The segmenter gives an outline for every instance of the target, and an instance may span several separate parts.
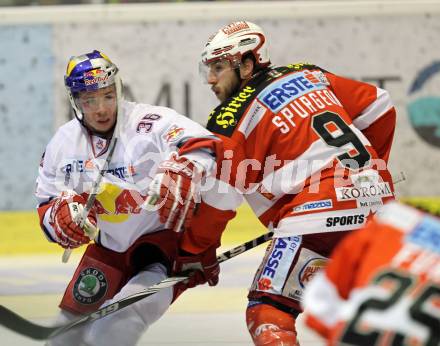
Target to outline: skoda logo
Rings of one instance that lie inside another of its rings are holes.
[[[79,276],[75,282],[73,289],[73,295],[76,301],[82,304],[93,304],[99,301],[105,294],[107,290],[107,280],[102,271],[98,269],[90,267],[82,270]]]
[[[440,147],[440,61],[436,61],[419,72],[419,73],[409,89],[410,101],[407,106],[410,121],[417,134],[426,142],[436,147]]]

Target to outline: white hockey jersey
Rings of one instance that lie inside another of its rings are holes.
[[[95,201],[97,212],[97,220],[100,231],[96,241],[105,247],[118,252],[124,252],[142,235],[164,229],[157,212],[144,210],[141,206],[146,198],[148,187],[155,174],[157,165],[175,152],[201,164],[208,174],[214,167],[215,155],[220,147],[220,141],[207,130],[193,121],[169,108],[123,101],[121,115],[115,130],[118,139],[113,155],[100,184],[100,190]],[[40,165],[36,191],[41,226],[49,240],[55,241],[56,237],[54,230],[48,221],[52,205],[51,201],[63,191],[72,190],[87,198],[107,156],[107,149],[110,141],[91,134],[75,119],[60,127],[47,146]]]

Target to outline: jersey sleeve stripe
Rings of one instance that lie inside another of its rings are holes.
[[[256,98],[253,102],[246,113],[245,118],[241,122],[239,126],[238,131],[242,133],[246,139],[247,139],[252,132],[255,128],[260,122],[263,118],[267,110],[263,105],[259,103]]]
[[[204,202],[210,206],[220,210],[235,210],[243,201],[242,195],[238,193],[234,187],[218,179],[212,177],[208,177],[206,181],[202,188],[205,191],[209,191],[209,193],[202,193],[202,197]]]
[[[52,206],[48,209],[47,209],[44,215],[43,219],[41,223],[42,229],[49,241],[56,242],[57,237],[56,236],[55,231],[51,225],[50,226],[49,219],[52,208]]]
[[[390,110],[393,106],[391,100],[387,91],[383,89],[377,88],[377,99],[372,103],[363,111],[361,115],[354,119],[353,123],[358,129],[363,130],[369,127],[373,123],[380,118]]]
[[[259,217],[267,211],[271,209],[275,204],[278,200],[278,198],[271,200],[270,200],[263,196],[260,192],[256,191],[255,192],[248,194],[246,194],[246,200],[253,211],[257,217]]]
[[[326,168],[330,168],[332,163],[336,157],[347,152],[347,147],[345,146],[339,148],[329,146],[320,139],[318,139],[302,154],[294,160],[290,160],[282,167],[270,174],[266,175],[262,182],[265,189],[274,195],[280,197],[288,193],[296,193],[300,192],[306,180],[312,175]]]

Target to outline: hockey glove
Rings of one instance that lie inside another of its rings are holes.
[[[86,201],[81,195],[79,195],[72,191],[65,191],[56,200],[52,208],[50,216],[50,223],[54,229],[57,237],[57,242],[64,248],[76,248],[91,241],[91,239],[85,234],[95,234],[97,231],[96,211],[92,208],[84,222],[82,228],[80,225],[82,222],[81,217]]]
[[[163,161],[159,166],[155,176],[149,187],[148,196],[145,203],[148,210],[153,206],[157,207],[160,217],[160,221],[165,224],[165,228],[179,232],[182,226],[188,227],[194,211],[195,204],[198,200],[199,196],[202,173],[202,169],[198,167],[195,163],[184,157],[179,157],[177,153],[173,153],[169,160]]]
[[[195,255],[182,251],[173,264],[173,275],[185,275],[190,276],[188,280],[184,282],[185,288],[192,288],[196,286],[207,282],[211,286],[216,286],[219,280],[220,267],[217,260],[215,247],[211,247],[204,252],[198,255]]]

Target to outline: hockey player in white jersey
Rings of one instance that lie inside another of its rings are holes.
[[[215,170],[215,157],[223,152],[221,142],[202,126],[168,108],[124,101],[121,92],[122,86],[116,65],[104,54],[96,51],[71,58],[67,67],[65,83],[76,118],[59,128],[47,146],[40,165],[36,191],[41,226],[48,240],[57,243],[66,249],[72,249],[91,242],[90,232],[100,230],[94,243],[89,244],[62,298],[57,324],[61,324],[151,286],[168,277],[178,252],[178,241],[180,233],[189,222],[200,191],[201,181]],[[135,345],[145,330],[167,310],[173,299],[173,290],[169,288],[104,318],[50,340],[50,345]],[[219,270],[214,248],[190,258],[202,268],[198,275],[207,275],[207,281],[212,285],[217,283]],[[102,169],[104,172],[94,204],[84,221],[81,217],[93,185]],[[113,153],[109,149],[112,138],[118,138]],[[108,163],[104,163],[108,155],[112,155]]]

